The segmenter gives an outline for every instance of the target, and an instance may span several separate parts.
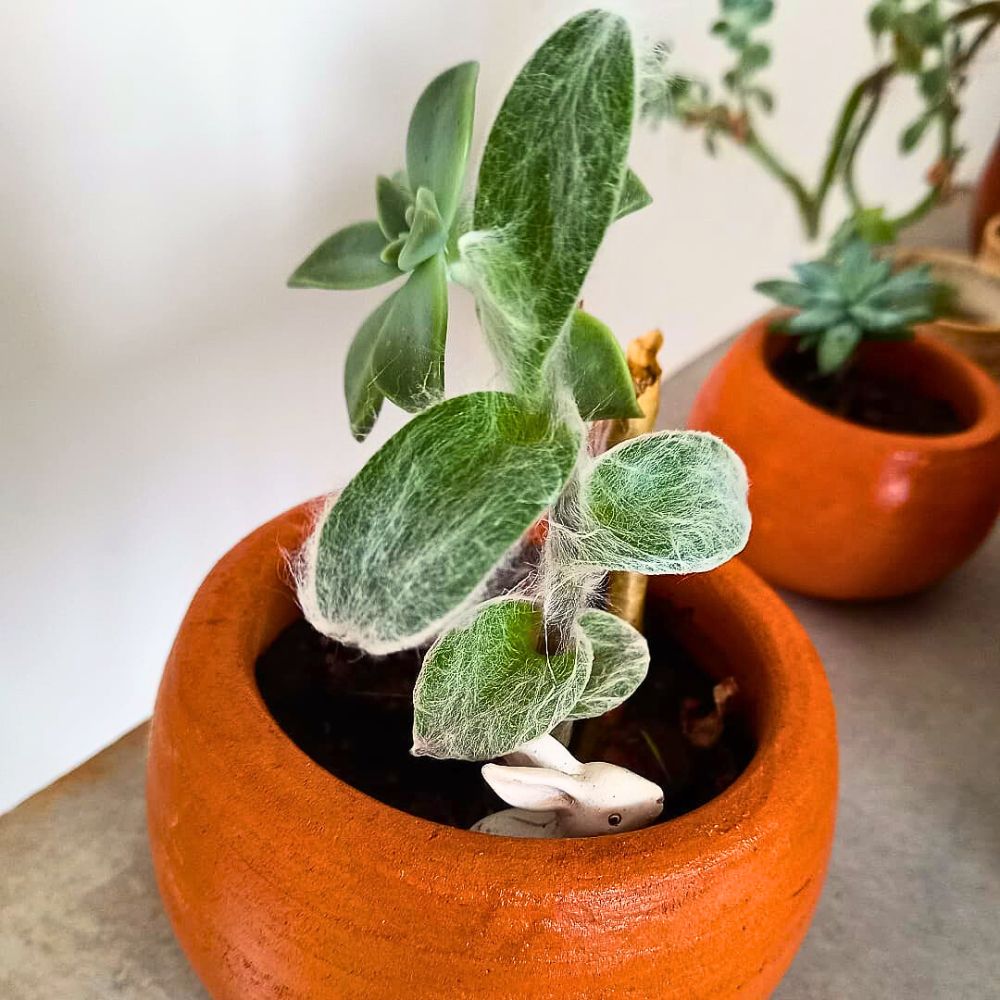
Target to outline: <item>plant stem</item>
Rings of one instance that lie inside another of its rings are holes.
[[[868,103],[861,120],[846,142],[843,154],[841,174],[846,195],[855,213],[859,213],[864,210],[864,204],[859,191],[855,177],[856,159],[861,146],[873,123],[880,105],[884,91],[884,85],[880,84],[868,93]]]
[[[794,198],[804,227],[811,239],[816,236],[816,217],[814,201],[802,182],[791,170],[784,166],[778,157],[760,137],[758,133],[751,127],[742,143],[747,152],[757,160]]]
[[[838,176],[854,211],[864,211],[864,206],[855,177],[857,156],[878,112],[886,86],[900,72],[895,62],[886,62],[867,75],[851,89],[838,116],[816,187],[812,190],[784,163],[780,157],[762,138],[754,126],[746,102],[742,106],[745,133],[739,134],[733,127],[723,132],[750,155],[791,194],[798,210],[805,235],[811,240],[819,236],[824,206]],[[947,19],[952,30],[981,19],[987,21],[950,68],[962,86],[961,75],[1000,24],[1000,0],[989,0],[963,8]],[[891,221],[901,229],[920,219],[939,201],[946,185],[939,179],[933,179],[931,190],[922,196],[915,206]],[[946,170],[955,156],[954,129],[957,112],[954,107],[943,110],[941,117],[941,152],[939,161]],[[858,113],[867,100],[861,121],[855,125]]]

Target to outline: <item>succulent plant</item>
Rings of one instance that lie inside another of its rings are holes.
[[[891,261],[877,257],[871,246],[860,240],[854,240],[841,250],[824,259],[793,266],[799,281],[781,280],[761,281],[754,288],[783,305],[798,310],[797,314],[778,322],[781,330],[798,337],[800,350],[815,349],[818,371],[823,375],[830,375],[844,368],[863,339],[904,339],[912,337],[912,325],[932,319],[935,314],[935,302],[940,298],[940,286],[931,279],[928,266],[924,265],[893,272]]]
[[[385,398],[417,413],[324,508],[299,561],[299,599],[308,620],[325,634],[375,655],[432,642],[415,689],[414,753],[488,760],[548,734],[558,723],[600,715],[630,696],[645,675],[649,657],[645,640],[631,625],[589,605],[606,571],[680,573],[710,570],[742,549],[749,531],[746,473],[738,457],[719,439],[698,432],[663,432],[638,437],[594,458],[587,453],[588,421],[641,415],[622,348],[607,326],[578,308],[582,285],[609,226],[651,200],[627,162],[637,101],[632,35],[622,17],[596,9],[571,18],[540,47],[513,82],[487,138],[472,199],[463,200],[477,67],[466,63],[437,77],[418,99],[406,139],[406,172],[376,181],[377,220],[343,228],[320,245],[293,274],[292,286],[359,289],[406,278],[360,327],[347,355],[345,385],[352,430],[361,439],[370,431]],[[443,398],[447,279],[466,286],[508,388]],[[515,592],[490,598],[487,584],[542,516],[548,524],[539,573]]]

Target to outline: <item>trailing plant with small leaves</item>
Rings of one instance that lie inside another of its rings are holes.
[[[607,326],[577,307],[582,285],[609,226],[650,203],[648,192],[626,165],[637,102],[631,33],[621,17],[594,9],[570,19],[541,46],[514,81],[489,134],[472,196],[465,198],[465,175],[474,113],[475,64],[462,64],[436,78],[417,101],[406,141],[406,171],[376,181],[377,220],[341,229],[319,246],[291,276],[294,287],[361,288],[399,279],[405,282],[364,321],[348,351],[345,385],[352,430],[360,440],[370,431],[385,399],[417,413],[324,508],[299,561],[299,597],[308,620],[324,634],[377,655],[430,642],[414,692],[414,754],[484,760],[506,754],[568,721],[600,715],[624,701],[643,679],[650,659],[644,638],[628,624],[590,604],[606,571],[625,568],[647,573],[694,573],[724,563],[744,545],[750,527],[742,462],[718,439],[695,432],[650,433],[595,457],[588,454],[588,421],[641,415],[623,351]],[[508,388],[443,399],[448,279],[467,287]],[[490,597],[490,582],[541,517],[548,523],[538,574],[513,592]]]
[[[762,35],[775,11],[771,0],[720,0],[720,17],[711,28],[737,59],[723,75],[718,95],[706,80],[674,73],[667,44],[655,49],[644,90],[643,113],[653,125],[668,119],[702,130],[709,153],[715,154],[719,137],[727,138],[751,155],[794,199],[806,236],[816,238],[820,232],[824,208],[832,191],[840,187],[852,208],[840,235],[842,243],[854,235],[875,244],[892,242],[900,230],[916,221],[948,193],[955,168],[964,151],[956,139],[956,125],[969,66],[1000,23],[1000,0],[976,3],[963,0],[877,0],[868,11],[868,23],[876,49],[886,59],[851,88],[836,119],[818,181],[810,186],[763,137],[762,118],[774,113],[775,96],[761,83],[760,74],[770,61],[771,51]],[[927,176],[928,191],[909,209],[895,216],[863,197],[857,177],[857,161],[891,83],[899,77],[913,80],[924,108],[902,133],[899,142],[901,153],[910,154],[932,133],[937,135],[937,157]]]
[[[777,323],[779,330],[799,338],[799,350],[815,350],[818,371],[822,375],[831,375],[844,369],[863,340],[898,340],[913,337],[912,325],[933,319],[941,289],[932,279],[926,264],[893,273],[891,262],[877,257],[870,246],[856,239],[835,254],[821,260],[793,266],[798,281],[774,280],[759,282],[755,288],[782,305],[796,309],[796,314]]]

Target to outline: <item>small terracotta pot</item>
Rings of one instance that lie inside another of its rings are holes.
[[[1000,213],[1000,133],[997,138],[977,183],[974,196],[973,209],[970,221],[970,250],[974,256],[980,251],[988,221]]]
[[[893,261],[900,267],[928,264],[934,279],[947,285],[952,289],[960,315],[955,317],[944,316],[925,326],[924,332],[956,348],[990,373],[996,380],[1000,381],[1000,215],[987,223],[979,256],[974,259],[963,254],[929,248],[894,248],[891,252]]]
[[[152,724],[148,774],[148,818],[153,860],[165,906],[184,950],[215,1000],[371,998],[652,997],[681,1000],[767,997],[781,978],[806,931],[823,881],[834,825],[837,761],[833,706],[823,670],[809,639],[781,600],[747,568],[735,562],[712,574],[651,581],[649,613],[672,616],[682,640],[720,672],[737,678],[759,749],[744,774],[715,800],[690,814],[646,830],[587,840],[510,840],[440,826],[391,809],[346,785],[307,758],[275,725],[255,688],[254,665],[258,655],[299,614],[284,575],[283,551],[303,541],[310,513],[302,506],[261,527],[225,556],[206,579],[185,617],[166,666]]]
[[[701,387],[687,425],[719,434],[741,455],[748,467],[753,528],[743,558],[771,583],[813,596],[837,599],[875,599],[916,592],[943,578],[972,554],[990,530],[1000,508],[1000,389],[982,370],[949,347],[919,333],[913,341],[866,344],[861,362],[870,368],[899,374],[930,395],[946,399],[971,423],[965,432],[939,436],[914,436],[869,429],[822,411],[785,388],[768,369],[767,356],[780,349],[780,341],[768,332],[769,317],[763,317],[741,335]]]

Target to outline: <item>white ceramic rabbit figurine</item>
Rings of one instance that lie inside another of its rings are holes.
[[[659,786],[619,766],[600,762],[582,764],[553,736],[545,735],[524,745],[503,759],[510,765],[485,764],[482,769],[483,777],[499,796],[515,807],[487,816],[472,827],[475,831],[502,836],[539,838],[586,837],[638,829],[648,824],[662,813],[664,797]]]

